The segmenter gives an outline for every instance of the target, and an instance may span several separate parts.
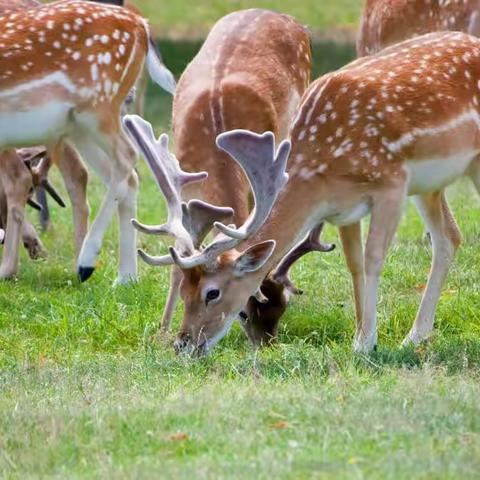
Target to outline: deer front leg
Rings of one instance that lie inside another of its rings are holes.
[[[71,201],[74,227],[74,237],[77,260],[80,253],[82,245],[88,230],[89,206],[87,196],[88,172],[81,159],[72,147],[66,145],[60,150],[58,155],[54,160],[60,170],[66,188]]]
[[[0,279],[6,279],[14,277],[18,271],[19,255],[19,248],[25,212],[25,205],[30,191],[33,186],[30,173],[27,168],[13,150],[3,153],[0,158],[1,180],[7,201],[7,216],[3,255],[0,267]]]
[[[365,294],[365,278],[364,257],[361,233],[361,223],[359,222],[352,225],[340,227],[339,230],[347,266],[351,274],[354,294],[357,325],[357,330],[362,325],[363,305]]]
[[[115,284],[123,284],[137,280],[137,255],[136,248],[137,230],[131,225],[131,220],[137,216],[138,176],[134,169],[131,174],[127,182],[127,189],[126,194],[122,200],[118,202],[119,228],[119,241],[120,245],[119,260],[119,273]]]
[[[429,195],[415,197],[417,208],[426,224],[431,236],[433,256],[431,269],[426,289],[423,294],[422,301],[412,328],[403,343],[407,344],[412,343],[416,345],[428,337],[433,329],[435,311],[440,296],[441,290],[456,252],[462,240],[461,234],[449,207],[443,190]]]
[[[362,323],[357,327],[354,349],[356,353],[369,353],[376,347],[377,341],[377,296],[379,280],[388,249],[392,241],[399,222],[406,195],[405,183],[403,182],[399,185],[394,185],[376,195],[373,202],[369,232],[365,252],[365,293],[363,305]]]
[[[178,300],[180,291],[180,286],[182,278],[182,273],[180,269],[176,266],[172,266],[170,274],[170,284],[167,299],[162,318],[160,326],[161,332],[168,332],[170,327],[171,321],[173,317]]]
[[[27,218],[25,218],[23,224],[23,233],[22,237],[24,246],[27,250],[30,258],[35,260],[45,255],[45,250],[36,230]]]

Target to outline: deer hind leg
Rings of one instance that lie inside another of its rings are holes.
[[[449,208],[444,191],[440,191],[429,195],[415,197],[417,207],[431,234],[433,255],[432,264],[426,289],[423,295],[420,307],[411,330],[404,341],[404,344],[412,343],[416,345],[429,336],[433,328],[435,311],[443,285],[456,252],[462,240],[461,234]]]
[[[352,277],[355,303],[355,307],[357,323],[357,330],[361,328],[365,293],[365,276],[364,257],[361,233],[361,223],[359,222],[352,225],[341,227],[339,229],[346,262]]]
[[[87,196],[88,172],[77,152],[69,145],[65,145],[57,151],[56,156],[53,161],[56,163],[60,171],[71,202],[72,208],[74,228],[74,237],[76,252],[76,258],[78,259],[84,240],[88,230],[89,206]]]
[[[7,201],[7,216],[3,255],[0,267],[0,279],[6,279],[15,276],[18,270],[19,256],[19,247],[22,231],[25,213],[25,205],[32,186],[31,174],[15,152],[12,150],[3,154],[0,158],[1,180]]]
[[[363,312],[361,324],[357,328],[356,336],[354,344],[354,351],[360,353],[368,353],[376,347],[377,341],[377,296],[379,280],[388,250],[394,236],[400,220],[403,206],[406,198],[406,192],[405,181],[402,182],[378,193],[373,200],[370,225],[365,252],[365,293],[363,305]]]

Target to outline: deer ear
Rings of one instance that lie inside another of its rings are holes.
[[[257,271],[265,264],[272,254],[276,245],[275,240],[270,240],[253,245],[240,255],[236,260],[234,266],[234,276],[240,277],[247,273],[251,273]]]

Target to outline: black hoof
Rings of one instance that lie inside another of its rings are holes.
[[[90,278],[93,273],[95,269],[94,267],[79,267],[78,270],[78,275],[80,282],[84,282]]]

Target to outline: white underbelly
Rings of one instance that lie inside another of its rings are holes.
[[[347,226],[356,223],[370,213],[371,206],[367,201],[363,201],[354,207],[331,216],[327,218],[328,222],[336,226]]]
[[[17,147],[42,144],[49,140],[58,138],[64,134],[68,121],[69,113],[73,107],[71,103],[55,101],[48,102],[22,111],[11,112],[0,112],[0,146],[2,149],[6,147]]]
[[[443,188],[447,186],[458,178],[463,176],[474,158],[478,155],[478,151],[470,151],[446,158],[441,158],[429,160],[406,161],[406,167],[408,174],[408,194],[413,195],[432,192]]]

